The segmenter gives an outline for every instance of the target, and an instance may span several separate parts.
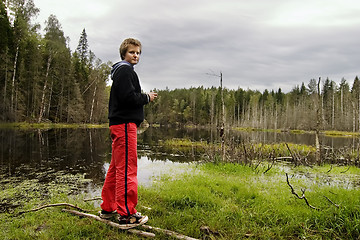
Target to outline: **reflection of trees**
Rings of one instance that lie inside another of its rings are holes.
[[[111,156],[111,140],[109,134],[109,129],[62,129],[34,130],[0,129],[0,174],[7,176],[25,176],[28,178],[38,178],[40,172],[51,172],[80,173],[85,174],[86,178],[90,178],[96,183],[102,184],[105,174],[103,167],[105,162],[110,162]],[[176,148],[175,147],[168,149],[161,147],[160,141],[177,138],[184,138],[193,141],[209,142],[211,138],[211,131],[206,129],[193,129],[185,128],[181,129],[171,128],[150,128],[138,135],[138,153],[139,157],[144,156],[151,160],[155,160],[179,162],[187,162],[199,160],[203,153],[201,149],[191,148],[187,150]],[[299,134],[264,132],[249,132],[231,131],[226,135],[230,137],[227,142],[232,144],[236,147],[243,142],[261,142],[265,143],[284,142],[300,144],[314,145],[314,136],[311,134]],[[322,143],[333,148],[338,148],[355,145],[352,138],[337,138],[323,137]],[[214,138],[213,142],[219,143],[219,139]],[[218,134],[212,135],[218,137]]]
[[[21,176],[32,172],[47,171],[63,171],[73,173],[86,173],[86,177],[100,181],[104,178],[103,163],[110,159],[111,143],[109,138],[108,129],[51,129],[42,131],[32,130],[23,131],[15,130],[2,130],[0,142],[1,146],[1,158],[2,172],[11,175],[17,175]]]

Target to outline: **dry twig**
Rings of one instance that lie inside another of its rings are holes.
[[[298,164],[298,160],[294,154],[292,152],[290,148],[286,142],[285,144],[291,156],[293,161],[295,164],[296,167]]]
[[[269,169],[270,171],[273,166],[275,162],[275,158],[273,158],[273,160],[271,164],[271,166],[269,163],[267,168],[263,173],[263,174],[267,173],[269,171]]]
[[[68,203],[57,203],[55,204],[50,204],[41,206],[37,208],[21,212],[18,213],[19,215],[30,212],[34,212],[45,208],[51,207],[62,206],[66,206],[74,208],[84,212],[89,212],[88,210],[84,210],[79,207],[76,206]]]
[[[341,207],[339,205],[334,203],[332,200],[325,196],[323,197],[325,198],[332,204],[338,208]]]
[[[82,200],[85,202],[92,201],[102,200],[102,198],[100,197],[96,197],[94,198],[86,199]]]
[[[351,166],[349,165],[347,169],[345,171],[339,172],[341,173],[345,173],[349,170]]]

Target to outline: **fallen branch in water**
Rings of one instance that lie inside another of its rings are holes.
[[[80,212],[74,210],[62,209],[62,211],[74,214],[78,216],[87,217],[87,218],[91,218],[104,223],[112,227],[113,227],[124,230],[124,226],[123,226],[120,224],[104,219],[103,219],[98,216],[91,214],[84,213]],[[155,234],[147,232],[134,229],[127,229],[127,231],[133,234],[144,237],[155,237]]]
[[[19,215],[30,212],[34,212],[45,208],[51,207],[62,206],[66,206],[74,208],[84,212],[90,212],[87,210],[81,209],[81,208],[71,204],[67,203],[58,203],[54,204],[50,204],[41,206],[37,208],[25,211],[20,212],[18,213]]]
[[[317,208],[309,204],[309,203],[306,197],[305,196],[305,189],[301,189],[302,193],[302,196],[301,197],[297,194],[292,186],[289,181],[288,175],[286,172],[286,177],[287,183],[291,190],[291,193],[297,197],[299,199],[304,199],[304,200],[309,207],[316,210],[321,210]]]

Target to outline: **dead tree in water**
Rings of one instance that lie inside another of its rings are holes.
[[[220,75],[213,74],[209,74],[207,75],[218,77],[220,78],[221,104],[221,109],[220,128],[220,135],[219,133],[221,140],[221,151],[222,161],[225,161],[226,154],[225,145],[225,106],[224,101],[223,84],[222,72],[220,72]]]
[[[222,159],[224,162],[225,158],[225,110],[224,97],[223,88],[222,81],[223,83],[222,76],[222,72],[220,72],[220,82],[221,98],[222,104],[221,121],[220,131],[221,143]]]
[[[316,153],[316,162],[320,164],[321,162],[321,145],[319,137],[321,126],[322,128],[322,99],[320,89],[320,85],[321,79],[319,76],[319,80],[317,86],[317,101],[316,118],[317,120],[315,134]]]

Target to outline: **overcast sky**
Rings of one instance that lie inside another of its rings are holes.
[[[356,0],[228,0],[133,0],[129,1],[119,0],[64,0],[58,1],[34,0],[35,5],[41,10],[36,20],[44,29],[45,23],[50,14],[54,14],[60,22],[65,35],[71,39],[70,44],[72,52],[76,48],[82,29],[86,29],[90,49],[104,62],[110,61],[115,62],[119,60],[118,48],[123,39],[130,37],[138,38],[144,44],[140,63],[135,67],[144,90],[185,88],[202,86],[206,87],[219,86],[219,78],[210,75],[217,75],[222,71],[224,86],[231,89],[274,90],[281,88],[284,93],[303,82],[307,85],[312,78],[330,79],[339,84],[343,77],[351,84],[360,71],[360,1]]]

